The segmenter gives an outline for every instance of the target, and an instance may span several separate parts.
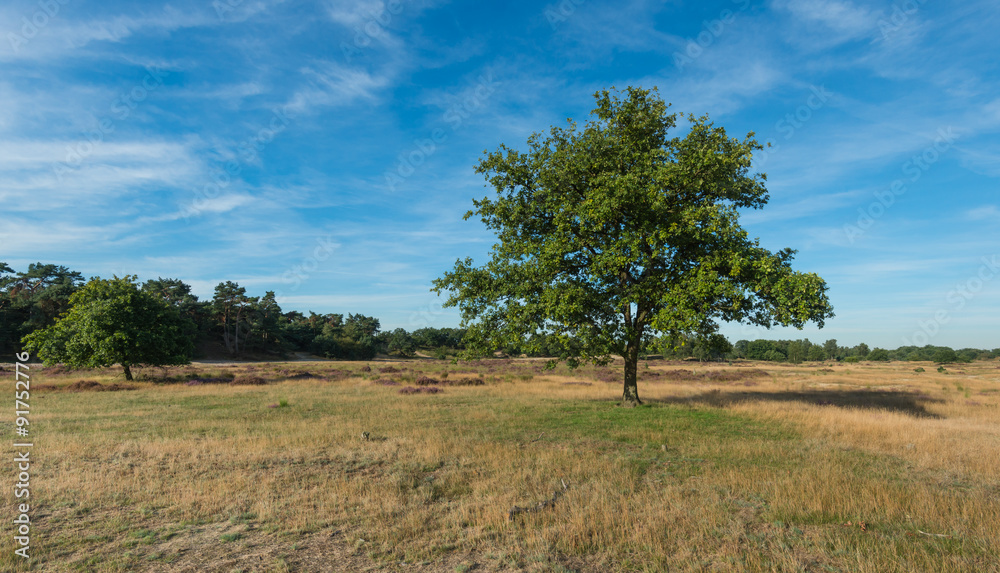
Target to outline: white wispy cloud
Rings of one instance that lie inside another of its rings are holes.
[[[393,74],[374,74],[359,68],[350,67],[334,62],[327,61],[303,68],[301,72],[308,85],[297,90],[289,100],[285,107],[295,113],[306,113],[315,108],[353,104],[357,100],[374,99],[379,91],[391,85]]]
[[[812,49],[829,48],[852,40],[873,37],[879,32],[877,23],[880,16],[864,6],[859,6],[847,0],[774,0],[771,4],[772,8],[789,13],[795,26],[786,31],[786,36],[801,46]]]
[[[221,23],[206,10],[179,10],[167,5],[162,10],[145,13],[111,14],[107,16],[81,20],[69,15],[70,7],[62,6],[61,12],[44,19],[46,25],[30,30],[23,25],[10,32],[19,40],[13,40],[9,37],[0,46],[0,61],[32,60],[87,56],[85,49],[99,43],[117,44],[129,40],[138,34],[167,33],[180,29]],[[22,17],[33,21],[38,12],[45,13],[39,5],[24,5],[17,11],[8,8],[4,15],[12,22],[23,22]]]
[[[225,213],[253,202],[255,198],[250,195],[231,193],[219,197],[196,199],[180,210],[172,213],[146,218],[150,221],[172,221],[197,217],[207,214],[216,214]]]
[[[686,40],[679,35],[665,31],[656,25],[656,17],[658,13],[668,10],[672,3],[643,0],[629,0],[612,4],[566,2],[553,2],[539,7],[539,18],[544,26],[551,26],[553,33],[565,43],[562,49],[573,66],[575,60],[582,60],[581,47],[588,54],[605,54],[621,50],[640,52],[670,53],[682,47]]]
[[[152,187],[174,188],[196,181],[203,172],[202,164],[187,144],[167,141],[133,142],[91,144],[81,147],[79,141],[29,141],[0,142],[0,199],[8,203],[10,211],[29,210],[57,210],[103,202],[137,190]],[[90,153],[78,153],[81,149]],[[44,195],[45,201],[37,200]]]
[[[1000,222],[1000,208],[996,205],[986,205],[966,211],[966,216],[968,219],[976,221],[983,220],[990,220],[996,222]]]

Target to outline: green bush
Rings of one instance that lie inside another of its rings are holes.
[[[315,338],[310,347],[312,353],[329,358],[352,360],[371,360],[377,355],[377,345],[373,337],[365,336],[356,341],[344,336],[339,336],[324,334]]]

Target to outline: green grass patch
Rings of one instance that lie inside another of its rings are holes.
[[[228,533],[220,535],[220,540],[223,542],[234,542],[239,540],[243,538],[243,534],[239,532],[235,532],[231,533]]]

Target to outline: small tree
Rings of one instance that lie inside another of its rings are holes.
[[[36,331],[24,337],[23,342],[28,350],[36,354],[47,364],[61,362],[78,367],[99,367],[119,364],[123,367],[126,380],[133,380],[131,366],[151,365],[158,366],[188,363],[192,348],[192,341],[185,333],[190,331],[190,326],[176,309],[154,295],[141,291],[134,275],[106,280],[95,277],[70,297],[71,309],[48,328]]]
[[[750,174],[753,152],[763,148],[750,135],[741,142],[703,118],[688,116],[691,128],[683,138],[668,135],[678,118],[654,92],[630,87],[624,93],[603,91],[595,94],[594,119],[580,132],[574,124],[530,137],[526,153],[504,146],[482,158],[477,168],[497,192],[497,198],[477,200],[466,218],[476,215],[499,235],[490,260],[484,267],[474,268],[471,259],[458,260],[453,271],[434,281],[434,291],[451,293],[445,305],[461,307],[463,325],[468,325],[467,346],[481,353],[511,346],[530,347],[533,333],[549,333],[579,342],[579,358],[605,364],[613,354],[624,357],[623,406],[638,405],[637,366],[639,352],[653,333],[712,333],[718,330],[718,321],[744,321],[768,327],[774,324],[801,326],[809,320],[821,325],[832,313],[825,282],[817,275],[792,271],[792,249],[773,253],[760,247],[738,224],[738,208],[762,208],[768,199],[762,174]]]

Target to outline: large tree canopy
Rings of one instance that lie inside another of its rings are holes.
[[[496,191],[497,197],[477,200],[466,218],[476,215],[499,236],[487,265],[475,268],[471,259],[459,260],[454,269],[435,281],[433,291],[450,293],[445,306],[459,306],[468,331],[468,344],[482,353],[513,344],[523,347],[555,335],[575,357],[601,362],[616,354],[625,358],[623,405],[639,404],[635,371],[643,338],[655,332],[706,336],[717,330],[719,321],[744,321],[768,327],[777,324],[801,327],[808,321],[822,322],[833,315],[825,283],[818,275],[795,272],[790,266],[794,250],[767,251],[738,225],[738,208],[762,208],[768,200],[763,174],[750,174],[753,151],[763,148],[749,135],[743,141],[731,137],[704,117],[684,116],[691,126],[683,137],[669,135],[679,117],[652,91],[629,87],[625,92],[598,91],[592,120],[580,131],[575,123],[530,137],[526,153],[504,146],[482,158],[476,169]]]
[[[192,348],[191,340],[186,334],[190,329],[188,322],[176,309],[161,298],[140,289],[134,276],[106,280],[95,277],[69,298],[71,308],[50,327],[36,331],[24,337],[25,347],[47,363],[62,362],[77,367],[97,367],[121,364],[127,380],[132,380],[131,367],[141,365],[167,365],[188,363]]]

